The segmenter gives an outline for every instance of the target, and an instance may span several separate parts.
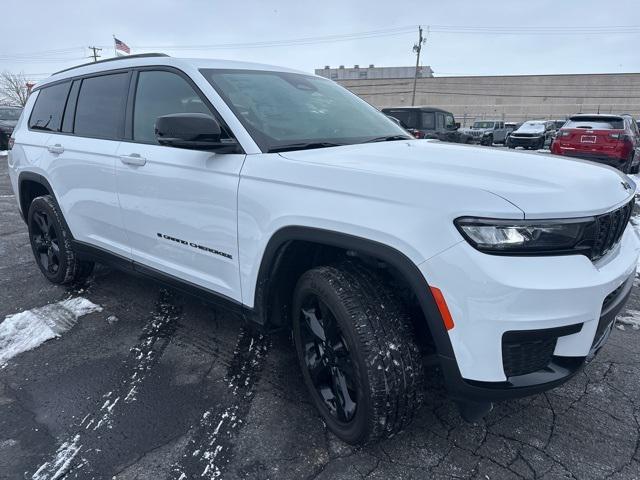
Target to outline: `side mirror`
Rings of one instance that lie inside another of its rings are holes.
[[[455,122],[455,129],[459,129],[461,127],[461,123],[459,122]]]
[[[155,133],[156,139],[160,145],[170,146],[180,148],[202,150],[212,150],[229,149],[234,150],[237,146],[237,142],[230,140],[221,141],[221,129],[219,124],[216,119],[209,115],[200,113],[177,113],[162,116],[157,118],[155,128]]]

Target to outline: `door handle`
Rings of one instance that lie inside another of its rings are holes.
[[[146,159],[138,154],[134,154],[122,156],[120,156],[121,163],[134,166],[142,166],[146,164]]]
[[[64,151],[64,147],[60,144],[54,144],[56,145],[51,145],[47,147],[47,148],[50,153],[57,154],[62,154]]]

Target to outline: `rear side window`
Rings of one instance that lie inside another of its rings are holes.
[[[66,100],[69,92],[70,82],[67,82],[43,88],[39,91],[29,122],[29,129],[58,132],[60,129]]]
[[[402,122],[406,127],[411,128],[417,128],[417,112],[412,110],[392,109],[383,109],[382,112],[395,118]]]
[[[624,121],[622,118],[610,117],[575,117],[570,119],[569,119],[563,128],[575,128],[596,130],[599,129],[624,129]]]
[[[430,130],[434,130],[435,128],[435,114],[432,112],[422,112],[421,115],[421,128],[423,129]]]
[[[155,136],[155,124],[158,117],[165,115],[179,113],[200,113],[212,115],[212,113],[189,83],[177,74],[164,71],[140,71],[137,84],[133,120],[133,139],[138,142],[157,143]]]
[[[126,106],[129,77],[129,73],[119,73],[87,78],[82,81],[76,107],[75,124],[74,131],[77,135],[109,139],[115,139],[120,138],[124,130],[125,106]]]

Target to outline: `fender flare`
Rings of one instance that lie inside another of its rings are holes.
[[[47,179],[42,175],[29,171],[23,171],[19,173],[18,180],[18,196],[20,207],[20,212],[22,217],[25,222],[27,221],[28,207],[26,212],[24,202],[25,202],[23,185],[25,181],[31,181],[39,184],[47,190],[50,195],[56,199],[53,189]]]
[[[254,301],[254,312],[258,318],[262,318],[265,311],[265,301],[267,297],[269,280],[278,265],[285,246],[292,241],[306,241],[361,252],[381,260],[395,268],[406,280],[418,300],[437,349],[439,356],[455,359],[450,339],[428,283],[415,263],[399,250],[379,242],[345,233],[311,227],[289,226],[276,231],[270,238],[264,251],[258,273]]]

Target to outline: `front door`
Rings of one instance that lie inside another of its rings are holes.
[[[137,73],[131,127],[131,142],[123,141],[117,150],[116,174],[122,217],[134,261],[154,270],[197,285],[235,300],[241,301],[239,276],[237,235],[237,194],[240,172],[245,154],[223,154],[161,146],[155,140],[155,121],[159,116],[177,113],[204,113],[218,117],[193,84],[177,72],[165,70],[142,70]],[[230,135],[229,129],[222,124],[223,133]]]

